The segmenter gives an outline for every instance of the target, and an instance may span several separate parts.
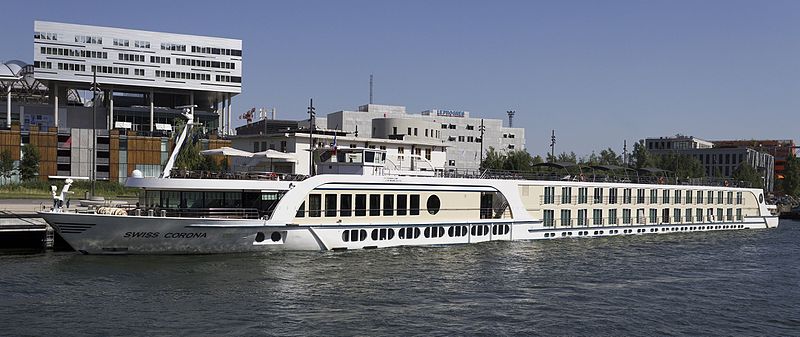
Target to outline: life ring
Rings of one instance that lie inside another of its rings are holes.
[[[586,180],[586,179],[585,175],[581,173],[579,176],[579,181],[585,182]]]
[[[727,180],[724,181],[724,186],[727,187],[731,186],[730,185],[729,181]]]
[[[658,179],[658,183],[661,184],[665,184],[665,178],[663,177],[659,177]]]

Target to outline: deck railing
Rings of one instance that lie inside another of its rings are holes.
[[[487,170],[451,169],[450,170],[440,171],[436,176],[452,178],[490,179],[511,180],[532,180],[555,181],[594,182],[619,183],[654,184],[686,185],[707,186],[742,187],[751,187],[750,182],[732,180],[728,178],[714,178],[710,177],[698,178],[687,178],[683,179],[674,177],[658,176],[644,176],[630,175],[626,176],[607,174],[582,174],[578,175],[566,174],[561,174],[546,172],[533,172],[502,170]]]
[[[701,178],[681,178],[665,176],[640,175],[588,174],[559,174],[551,172],[534,172],[503,170],[448,169],[436,171],[436,177],[453,178],[520,180],[565,181],[618,183],[687,185],[702,186],[735,187],[750,188],[751,184],[745,181],[739,181],[728,178],[705,177]],[[171,174],[171,178],[208,179],[264,180],[285,181],[301,181],[307,179],[308,175],[270,172],[227,172],[205,171],[191,171],[174,169]]]

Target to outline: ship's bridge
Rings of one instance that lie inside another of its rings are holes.
[[[386,151],[380,149],[357,147],[359,148],[328,148],[318,149],[315,153],[315,161],[318,174],[341,174],[364,175],[389,175],[412,176],[434,176],[437,170],[430,161],[420,156],[408,154],[408,156],[411,161],[411,169],[403,169],[387,157]]]
[[[342,174],[365,175],[383,175],[386,161],[386,150],[366,148],[328,148],[317,151],[315,156],[315,160],[319,174]]]

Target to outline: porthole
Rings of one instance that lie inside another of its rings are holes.
[[[280,232],[273,232],[271,235],[271,239],[273,242],[277,242],[281,240],[282,236]]]
[[[255,241],[258,242],[263,242],[265,239],[265,234],[263,232],[259,232],[256,234]]]
[[[428,197],[426,205],[427,207],[427,211],[432,215],[434,215],[438,213],[440,209],[441,205],[441,203],[439,197],[435,195],[432,195]]]

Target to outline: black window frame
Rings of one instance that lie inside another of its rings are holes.
[[[394,216],[395,196],[394,194],[384,194],[383,197],[383,203],[382,208],[383,212],[382,212],[384,216]]]
[[[355,199],[355,213],[354,211],[355,216],[366,216],[367,212],[367,195],[365,194],[356,194]]]
[[[348,217],[352,216],[352,195],[350,194],[341,194],[339,198],[339,215],[342,217]]]

